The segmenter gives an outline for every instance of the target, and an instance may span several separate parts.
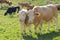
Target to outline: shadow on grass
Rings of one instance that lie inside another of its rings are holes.
[[[54,31],[52,32],[40,35],[38,33],[38,39],[34,39],[33,37],[29,36],[24,36],[23,38],[26,40],[53,40],[53,38],[60,36],[60,30],[57,32]]]

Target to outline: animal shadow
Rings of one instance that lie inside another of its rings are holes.
[[[60,36],[60,29],[58,32],[54,31],[50,32],[51,33],[41,34],[43,35],[38,34],[38,39],[33,38],[32,36],[23,36],[24,40],[53,40],[53,38]],[[56,38],[56,40],[57,40],[57,39]]]

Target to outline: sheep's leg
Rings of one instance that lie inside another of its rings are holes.
[[[32,34],[31,25],[29,25],[28,27],[27,25],[28,31],[28,35],[31,35]]]
[[[40,25],[39,30],[40,28],[40,36],[42,33],[42,23],[38,24]]]
[[[26,32],[25,33],[26,30],[26,25],[24,24],[23,28],[24,26],[23,31],[25,34]]]
[[[14,15],[15,15],[15,12],[11,13]]]
[[[10,18],[11,16],[12,18],[12,13],[8,13]]]
[[[48,24],[47,31],[49,31],[50,27],[50,21],[46,23]]]
[[[34,31],[36,34],[36,30],[38,26],[36,25],[34,25]]]
[[[26,27],[22,22],[21,24],[21,33],[24,34],[25,34]]]
[[[13,13],[9,13],[10,17],[12,18],[13,17]]]
[[[58,30],[58,14],[56,14],[54,18],[56,23],[56,25],[55,29]]]
[[[56,24],[56,30],[58,30],[58,18],[56,16],[55,20]]]
[[[29,25],[29,32],[31,32],[31,25]]]
[[[42,34],[42,25],[41,23],[39,30],[40,28],[40,34]]]

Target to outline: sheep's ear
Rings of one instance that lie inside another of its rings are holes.
[[[40,13],[39,12],[35,12],[36,17],[37,16],[40,16]]]

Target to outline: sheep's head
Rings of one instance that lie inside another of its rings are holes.
[[[25,21],[26,15],[27,10],[23,9],[20,11],[19,12],[19,19],[23,21]]]

